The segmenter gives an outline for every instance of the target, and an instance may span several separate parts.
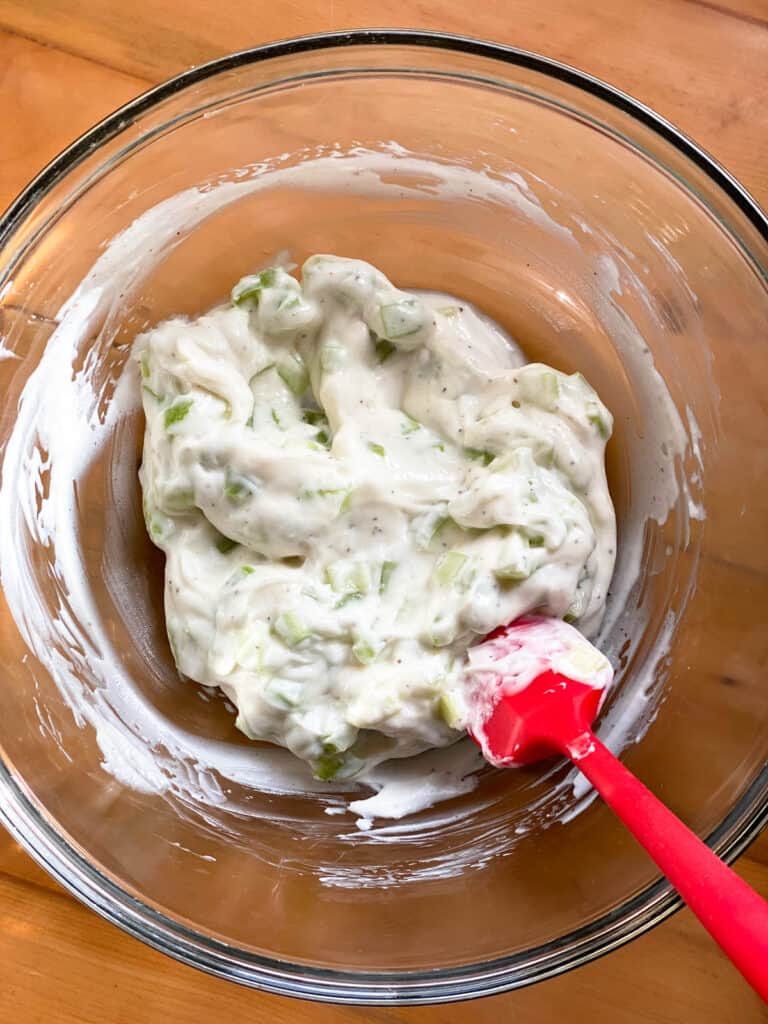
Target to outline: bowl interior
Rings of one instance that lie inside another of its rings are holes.
[[[25,822],[38,815],[59,838],[62,863],[110,892],[105,901],[240,964],[246,981],[264,956],[300,979],[303,967],[372,974],[441,971],[458,982],[464,967],[512,957],[518,980],[531,980],[542,961],[566,963],[596,934],[627,926],[660,897],[654,867],[563,763],[517,772],[480,771],[473,792],[402,821],[359,832],[341,791],[312,784],[299,766],[242,738],[226,700],[177,676],[164,635],[161,557],[145,536],[136,472],[143,428],[126,360],[134,334],[172,314],[196,315],[224,298],[236,278],[286,253],[294,263],[320,251],[368,259],[402,287],[442,290],[474,302],[507,329],[531,358],[586,375],[616,416],[607,463],[620,526],[617,571],[600,640],[618,668],[618,686],[600,725],[601,736],[699,834],[735,842],[765,794],[755,790],[768,750],[768,714],[762,677],[768,649],[763,610],[768,602],[768,458],[764,447],[767,302],[765,241],[709,175],[682,157],[679,149],[604,99],[537,69],[483,55],[394,44],[287,54],[221,71],[155,101],[63,174],[7,228],[0,264],[4,456],[0,502],[2,575],[0,742],[11,818],[25,839]]]

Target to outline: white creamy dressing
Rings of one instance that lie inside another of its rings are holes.
[[[525,361],[500,331],[458,299],[403,292],[363,261],[316,255],[304,264],[301,284],[281,268],[271,268],[236,284],[232,302],[191,321],[175,318],[136,338],[134,353],[141,369],[146,427],[142,481],[148,530],[166,556],[166,622],[180,671],[203,684],[219,686],[238,707],[237,725],[250,737],[280,744],[311,764],[318,778],[351,778],[389,759],[453,744],[468,724],[464,687],[465,652],[478,638],[532,610],[568,619],[589,635],[598,627],[614,565],[615,521],[604,470],[604,450],[613,418],[584,378]]]

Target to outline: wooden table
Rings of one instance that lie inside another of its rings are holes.
[[[249,4],[227,0],[0,0],[0,209],[45,162],[93,122],[160,79],[231,50],[304,33],[356,27],[416,27],[476,35],[535,50],[584,69],[635,95],[673,121],[724,163],[765,206],[768,201],[768,0],[550,0],[493,0],[472,4],[435,0],[285,0]],[[517,1024],[667,1022],[678,1024],[752,1024],[768,1020],[768,1012],[723,959],[687,910],[628,947],[566,976],[520,992],[468,1004],[420,1009],[367,1009],[323,1007],[250,992],[186,968],[137,943],[83,908],[44,874],[3,834],[0,838],[0,1023],[5,1024],[155,1024],[159,1022],[250,1024],[272,1021],[348,1024],[359,1021],[418,1024],[509,1021]],[[738,871],[768,897],[768,835],[764,835],[739,862]]]

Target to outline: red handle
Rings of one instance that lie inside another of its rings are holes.
[[[568,744],[566,752],[612,809],[644,847],[701,922],[754,989],[768,1002],[768,904],[726,865],[668,809],[592,734],[586,734]]]

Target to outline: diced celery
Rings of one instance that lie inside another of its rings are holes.
[[[279,416],[276,410],[273,407],[271,410],[271,418],[278,428],[283,429]]]
[[[520,581],[526,579],[530,576],[530,570],[522,565],[518,564],[500,567],[493,570],[495,577],[502,581]]]
[[[405,422],[401,426],[401,431],[404,436],[412,433],[421,429],[422,425],[416,420],[411,417],[407,414],[403,412]]]
[[[383,561],[381,569],[381,573],[379,587],[379,593],[383,594],[386,590],[389,584],[392,574],[397,567],[397,563],[393,561]]]
[[[257,372],[251,379],[249,383],[252,385],[253,381],[275,367],[276,363],[273,361],[268,363]]]
[[[320,351],[320,367],[324,373],[331,373],[341,368],[346,358],[346,349],[338,341],[330,340],[325,343]]]
[[[546,410],[551,411],[556,407],[560,391],[560,387],[557,372],[541,364],[530,364],[517,371],[518,384],[521,395],[525,400]]]
[[[376,659],[377,651],[371,642],[360,637],[352,646],[352,652],[354,656],[361,664],[366,665],[370,664]]]
[[[351,507],[353,499],[353,489],[349,488],[345,497],[341,504],[340,508],[340,512],[343,513],[347,512]]]
[[[234,505],[241,504],[250,498],[256,492],[257,488],[253,481],[248,478],[237,473],[228,467],[225,474],[225,478],[224,493],[229,502]]]
[[[149,365],[149,354],[147,350],[143,350],[139,358],[140,369],[142,378],[147,379],[150,377],[151,373]]]
[[[277,275],[278,268],[270,267],[257,274],[244,277],[233,287],[231,294],[232,302],[236,305],[241,306],[247,303],[257,306],[263,289],[274,285]]]
[[[546,546],[546,538],[541,535],[531,535],[527,537],[528,546],[532,548],[540,548]]]
[[[291,392],[298,397],[304,394],[309,385],[309,374],[302,358],[298,353],[286,353],[277,366],[277,372]]]
[[[367,446],[370,451],[379,456],[383,458],[386,454],[386,450],[381,444],[374,442],[368,442]]]
[[[611,435],[611,428],[602,415],[596,412],[597,413],[592,413],[587,416],[588,421],[594,425],[598,433],[605,441],[609,439]]]
[[[222,554],[227,554],[239,545],[237,544],[239,543],[222,534],[219,534],[215,541],[215,545],[218,551]]]
[[[146,385],[143,385],[142,390],[146,393],[150,395],[155,401],[160,402],[163,400],[162,396]]]
[[[166,509],[172,512],[183,512],[188,511],[195,507],[195,492],[191,489],[186,488],[174,490],[166,494],[163,503]]]
[[[453,305],[455,306],[448,306],[442,307],[437,309],[437,312],[442,315],[449,318],[457,316],[461,310],[460,311],[460,307]]]
[[[359,592],[349,592],[342,595],[336,602],[333,607],[337,610],[343,608],[351,602],[362,599],[364,595]]]
[[[255,571],[254,567],[246,564],[240,567],[240,573],[244,575],[252,575]]]
[[[442,442],[437,442],[432,445],[432,448],[439,450],[441,452],[445,452],[445,444]]]
[[[423,304],[415,299],[405,299],[398,302],[382,306],[380,312],[385,337],[390,340],[408,336],[417,332],[425,325],[427,318],[427,312]]]
[[[443,529],[450,521],[450,517],[440,514],[436,510],[419,517],[414,523],[413,531],[414,535],[414,543],[419,550],[428,550]]]
[[[336,562],[326,567],[325,574],[326,581],[335,592],[342,594],[353,594],[361,596],[369,592],[371,585],[370,567],[364,562]]]
[[[325,580],[336,593],[343,593],[346,589],[347,576],[345,567],[339,563],[334,563],[326,567],[325,572]]]
[[[455,696],[447,692],[440,695],[438,700],[436,709],[438,717],[444,721],[450,728],[458,730],[462,729],[463,713],[462,708],[459,702]]]
[[[182,399],[176,401],[164,411],[164,426],[167,431],[175,424],[184,420],[193,404],[193,399]]]
[[[312,426],[327,426],[327,419],[323,411],[312,409],[305,409],[302,413],[302,420],[306,423]]]
[[[472,448],[464,448],[464,454],[470,459],[481,463],[485,466],[487,466],[493,461],[495,457],[494,453],[484,450]]]
[[[273,703],[286,709],[294,708],[300,703],[304,685],[300,682],[279,677],[273,677],[265,688],[265,696]]]
[[[272,632],[288,646],[294,647],[311,636],[311,632],[301,620],[294,612],[288,611],[278,616],[273,625]]]
[[[364,562],[355,562],[348,578],[356,591],[362,593],[366,593],[370,590],[371,580],[369,566]]]
[[[313,771],[316,778],[323,781],[329,781],[336,777],[346,763],[343,754],[333,753],[323,755],[313,762]]]
[[[396,350],[395,344],[386,339],[382,338],[375,341],[375,349],[378,361],[381,364],[385,362]]]
[[[437,582],[442,586],[449,586],[453,584],[462,572],[468,559],[468,556],[458,551],[451,550],[444,553],[438,558],[435,566],[434,575]]]

